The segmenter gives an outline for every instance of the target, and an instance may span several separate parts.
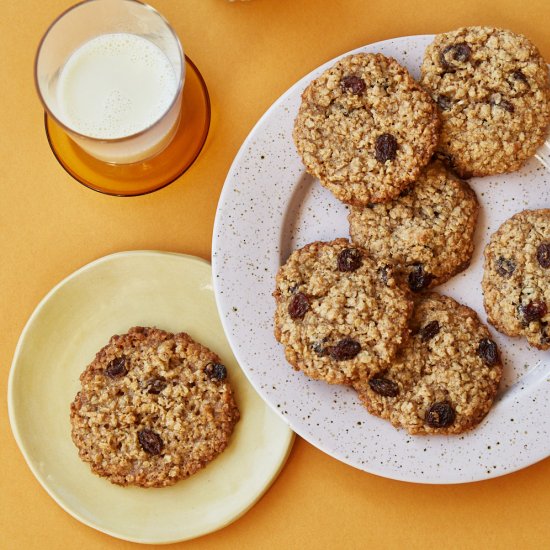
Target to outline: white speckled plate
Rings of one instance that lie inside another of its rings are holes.
[[[458,437],[413,437],[366,413],[352,390],[310,380],[304,375],[291,369],[285,360],[283,350],[273,336],[274,301],[272,295],[275,274],[292,250],[315,240],[328,240],[348,235],[347,209],[306,172],[295,150],[291,134],[302,91],[309,82],[337,60],[333,60],[315,70],[287,91],[262,117],[241,148],[228,175],[218,207],[213,240],[213,267],[216,298],[226,333],[235,354],[250,380],[266,401],[305,439],[337,459],[363,470],[394,479],[428,483],[460,483],[495,477],[527,466],[550,455],[550,353],[529,348],[522,340],[509,338],[492,331],[505,360],[505,374],[498,401],[484,422],[474,431]],[[476,247],[471,268],[437,289],[474,308],[485,321],[481,289],[483,249],[491,233],[506,219],[522,209],[550,207],[550,175],[544,166],[546,155],[542,152],[518,173],[471,180],[482,207],[476,235]],[[394,57],[418,77],[423,52],[433,36],[415,36],[390,40],[370,45],[351,52],[379,52]]]
[[[170,543],[200,536],[227,525],[245,513],[265,492],[281,470],[291,449],[294,435],[285,423],[267,407],[248,382],[231,353],[216,309],[209,263],[191,256],[150,251],[133,251],[110,255],[88,264],[59,283],[39,304],[22,332],[14,357],[9,379],[8,406],[13,433],[32,472],[54,500],[75,518],[94,528],[116,537],[140,543]],[[185,331],[219,355],[227,368],[241,416],[226,450],[203,470],[171,487],[152,489],[116,486],[92,473],[88,465],[80,460],[70,434],[69,406],[80,386],[79,375],[113,334],[126,332],[133,325],[153,326],[174,332]]]

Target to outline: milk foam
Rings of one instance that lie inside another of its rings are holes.
[[[112,139],[126,137],[148,128],[164,114],[173,102],[178,86],[176,74],[169,60],[159,47],[148,40],[136,35],[125,33],[114,33],[99,36],[85,43],[72,53],[60,73],[57,89],[57,96],[62,122],[75,131],[88,136],[103,139]]]

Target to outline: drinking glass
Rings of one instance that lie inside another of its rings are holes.
[[[210,119],[210,105],[205,84],[196,67],[184,56],[183,49],[175,31],[162,15],[150,6],[137,0],[86,0],[64,11],[49,27],[39,45],[35,63],[35,78],[37,90],[45,110],[46,128],[50,144],[59,162],[77,180],[96,190],[117,195],[134,195],[149,192],[170,183],[188,168],[195,159],[205,141]],[[171,65],[176,81],[173,93],[156,119],[147,121],[147,126],[127,134],[113,136],[97,136],[82,130],[68,117],[60,83],[68,60],[80,48],[94,39],[107,35],[123,36],[120,32],[145,39],[159,49]]]

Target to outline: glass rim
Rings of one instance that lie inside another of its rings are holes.
[[[38,64],[41,50],[47,37],[58,22],[71,12],[85,5],[97,2],[103,2],[106,0],[83,0],[66,9],[55,18],[46,30],[39,43],[35,57],[34,64],[34,81],[36,90],[44,109],[64,130],[77,136],[89,140],[115,143],[135,138],[144,134],[159,124],[174,106],[180,97],[183,88],[185,68],[185,59],[181,42],[177,34],[172,26],[168,21],[160,12],[150,5],[140,0],[116,0],[121,3],[126,2],[126,3],[137,4],[148,10],[159,18],[165,25],[175,40],[178,50],[180,65],[180,72],[178,86],[173,99],[169,105],[163,112],[158,119],[142,130],[126,136],[115,138],[98,138],[81,133],[71,128],[64,123],[52,112],[42,94],[38,80]]]

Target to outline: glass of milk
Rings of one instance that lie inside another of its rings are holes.
[[[115,164],[128,164],[143,161],[157,155],[170,143],[178,128],[185,71],[185,60],[182,47],[176,33],[164,18],[153,8],[136,0],[87,0],[70,8],[54,21],[41,41],[35,61],[35,79],[39,95],[47,112],[85,152],[99,160]]]

